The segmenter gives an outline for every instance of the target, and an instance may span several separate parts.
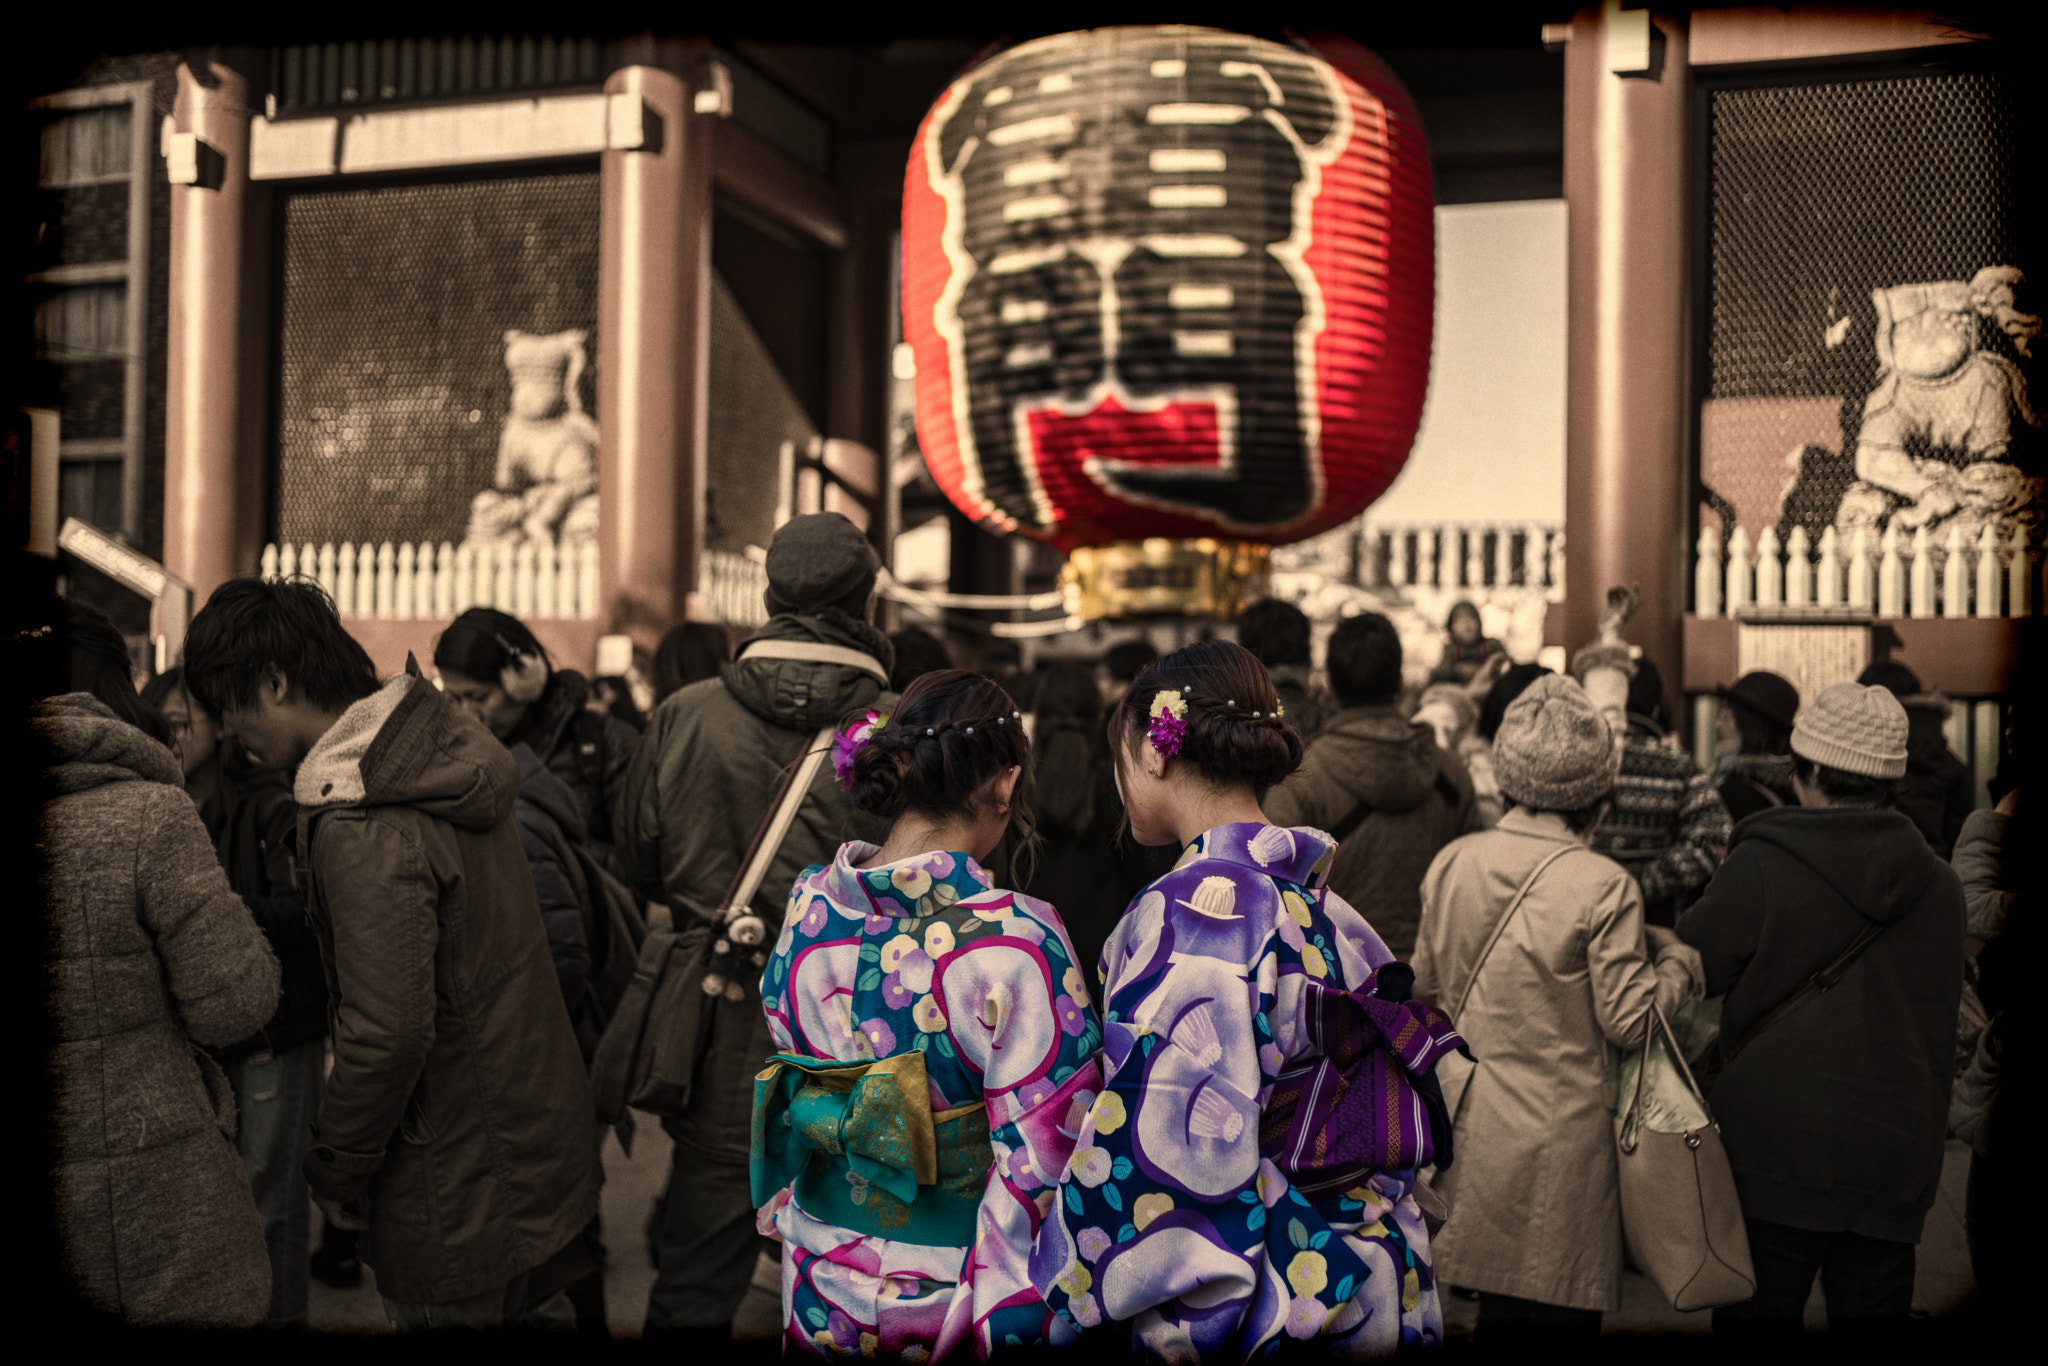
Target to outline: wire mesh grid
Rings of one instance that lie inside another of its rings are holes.
[[[2028,289],[2016,200],[2017,113],[2013,88],[1997,74],[1963,73],[1721,90],[1709,95],[1707,389],[1701,413],[1701,524],[1719,519],[1724,540],[1739,523],[1752,541],[1771,528],[1782,541],[1801,525],[1816,544],[1826,529],[1880,531],[1902,512],[1901,531],[1926,524],[1938,546],[1954,523],[1972,544],[1987,520],[2000,530],[2040,520],[2031,410],[2026,398]]]
[[[294,193],[283,206],[282,349],[278,411],[277,540],[298,543],[462,540],[473,496],[490,485],[512,393],[505,355],[510,330],[544,335],[580,328],[586,360],[578,385],[581,411],[595,415],[599,190],[595,171]]]

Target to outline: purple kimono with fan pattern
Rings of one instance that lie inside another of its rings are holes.
[[[1314,1339],[1337,1357],[1362,1358],[1441,1341],[1441,1316],[1423,1217],[1412,1195],[1413,1172],[1377,1173],[1348,1190],[1311,1199],[1259,1150],[1260,1116],[1278,1074],[1314,1054],[1307,1018],[1310,983],[1350,990],[1393,957],[1360,916],[1325,886],[1335,842],[1320,831],[1239,822],[1208,830],[1127,911],[1104,951],[1106,1081],[1081,1127],[1056,1200],[1034,1244],[1030,1275],[1053,1308],[1083,1328],[1108,1320],[1129,1320],[1138,1353],[1171,1360],[1244,1361],[1279,1338]]]

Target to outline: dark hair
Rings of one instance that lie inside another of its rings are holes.
[[[1748,754],[1784,755],[1790,753],[1791,727],[1761,714],[1743,703],[1739,698],[1731,696],[1726,699],[1732,713],[1740,741],[1740,753]]]
[[[1476,605],[1468,600],[1460,600],[1452,605],[1446,617],[1446,630],[1450,629],[1461,614],[1470,615],[1480,634],[1484,634],[1483,618]]]
[[[646,719],[635,703],[630,680],[618,675],[604,675],[591,680],[590,688],[592,697],[604,702],[606,714],[631,726],[636,730],[644,729]]]
[[[1921,681],[1910,667],[1888,660],[1884,660],[1868,665],[1855,680],[1862,686],[1880,686],[1900,697],[1916,694],[1922,691]]]
[[[142,699],[160,712],[173,695],[184,691],[183,666],[173,666],[168,670],[153,677],[144,685],[140,692]]]
[[[1525,663],[1511,666],[1494,682],[1482,703],[1476,729],[1477,734],[1490,743],[1495,739],[1509,706],[1538,678],[1554,671],[1539,664]]]
[[[950,652],[943,640],[920,628],[914,626],[901,629],[889,637],[894,650],[894,659],[890,674],[890,689],[902,694],[917,678],[929,673],[952,669],[954,665]]]
[[[1661,726],[1669,726],[1669,716],[1666,708],[1660,670],[1649,658],[1636,659],[1636,670],[1630,679],[1625,706],[1627,712],[1647,718]]]
[[[1833,801],[1850,805],[1884,806],[1892,799],[1897,780],[1851,773],[1815,761],[1795,753],[1793,757],[1794,772],[1799,779],[1817,788]]]
[[[937,816],[975,814],[975,799],[992,780],[1012,765],[1022,770],[1012,797],[1012,833],[1020,885],[1029,884],[1039,844],[1032,812],[1033,772],[1031,743],[1014,700],[999,684],[981,675],[956,668],[925,672],[906,689],[884,725],[856,755],[850,792],[856,807],[889,820],[911,811]]]
[[[1036,695],[1036,722],[1041,728],[1050,723],[1061,721],[1080,722],[1093,730],[1103,711],[1103,699],[1092,669],[1080,664],[1066,663],[1053,666],[1042,672]]]
[[[66,668],[64,690],[89,693],[111,710],[121,720],[141,730],[168,747],[172,740],[169,727],[159,712],[136,691],[128,646],[109,619],[92,607],[74,601],[65,603]]]
[[[433,662],[437,670],[453,672],[482,683],[496,684],[514,652],[547,660],[547,653],[526,625],[506,612],[478,606],[465,611],[452,622],[435,643]]]
[[[1159,657],[1156,649],[1147,639],[1133,639],[1120,642],[1110,647],[1104,656],[1104,664],[1111,677],[1119,682],[1131,682]]]
[[[1307,665],[1311,660],[1309,619],[1299,607],[1282,599],[1266,597],[1243,609],[1236,622],[1238,643],[1269,668],[1294,664]]]
[[[704,622],[684,622],[670,628],[659,641],[652,660],[652,681],[657,707],[674,693],[697,682],[719,677],[731,663],[731,643],[729,634],[723,626]]]
[[[1331,687],[1341,705],[1346,707],[1388,703],[1397,697],[1401,689],[1402,653],[1398,632],[1393,623],[1381,613],[1367,612],[1340,621],[1330,639],[1325,662]]]
[[[1187,705],[1186,728],[1179,757],[1190,763],[1211,785],[1222,787],[1248,782],[1259,799],[1298,768],[1305,746],[1294,727],[1277,714],[1280,704],[1269,672],[1249,651],[1231,641],[1211,641],[1188,646],[1157,661],[1134,681],[1109,721],[1108,734],[1119,764],[1126,750],[1139,749],[1149,728],[1151,703],[1161,691],[1178,690]]]
[[[374,665],[364,648],[343,628],[331,598],[317,584],[307,579],[275,580],[238,578],[220,585],[191,623],[184,648],[184,675],[188,694],[215,717],[247,706],[254,699],[266,668],[274,666],[316,707],[338,711],[377,691],[379,684]]]

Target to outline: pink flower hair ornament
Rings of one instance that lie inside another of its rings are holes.
[[[833,759],[835,772],[842,787],[851,789],[854,765],[858,755],[867,745],[877,731],[888,724],[888,714],[869,709],[863,718],[835,737]]]
[[[1164,757],[1177,756],[1181,751],[1186,732],[1187,703],[1179,690],[1163,690],[1153,697],[1146,735],[1156,751]]]

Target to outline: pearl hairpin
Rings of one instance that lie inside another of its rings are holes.
[[[924,733],[928,736],[932,736],[935,735],[935,728],[929,726]]]
[[[968,725],[965,729],[965,733],[969,735],[974,734],[974,727]]]

